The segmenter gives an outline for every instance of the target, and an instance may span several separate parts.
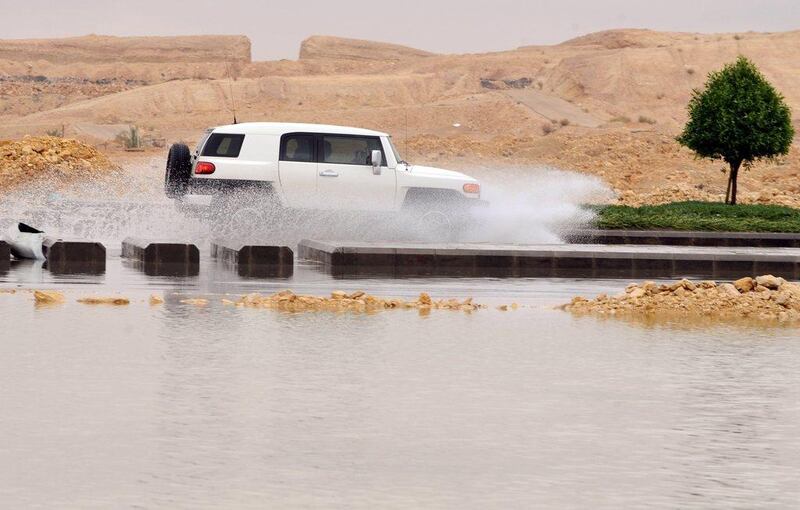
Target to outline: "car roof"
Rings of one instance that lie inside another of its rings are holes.
[[[213,127],[213,132],[223,132],[227,134],[262,134],[281,135],[286,133],[301,132],[335,134],[346,134],[370,136],[390,136],[386,133],[360,128],[320,124],[298,123],[258,122],[248,122],[222,126]]]

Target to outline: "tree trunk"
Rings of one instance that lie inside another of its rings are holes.
[[[732,174],[733,173],[729,172],[727,185],[725,199],[725,204],[729,204],[732,185]]]
[[[730,162],[731,171],[730,172],[731,195],[730,200],[730,205],[736,205],[737,203],[738,177],[738,173],[741,166],[741,161]]]

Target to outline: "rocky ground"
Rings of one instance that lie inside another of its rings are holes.
[[[20,140],[0,141],[0,193],[10,191],[27,184],[45,183],[55,190],[62,186],[78,181],[83,183],[95,181],[119,172],[119,168],[104,154],[90,145],[71,139],[49,136],[27,137]]]
[[[611,316],[625,318],[699,318],[743,320],[800,324],[800,284],[789,282],[771,275],[765,275],[754,278],[746,277],[731,283],[719,283],[712,281],[694,282],[686,279],[670,284],[658,284],[651,282],[628,285],[624,292],[616,296],[601,295],[592,300],[577,296],[562,309],[577,315]]]
[[[221,299],[222,304],[228,306],[268,309],[292,313],[319,312],[352,313],[375,313],[388,310],[414,309],[424,315],[434,310],[473,312],[487,307],[476,303],[470,297],[464,300],[452,299],[433,300],[429,294],[422,292],[416,300],[393,299],[376,297],[361,291],[352,292],[334,291],[328,296],[319,296],[296,294],[289,289],[269,295],[264,295],[256,293],[245,295],[235,300]],[[34,290],[33,297],[36,305],[58,305],[67,302],[63,292],[43,290]],[[76,299],[78,303],[90,305],[106,305],[125,306],[131,303],[129,299],[121,296],[101,297],[90,296]],[[205,298],[182,299],[179,303],[201,307],[209,305],[209,300]],[[148,301],[151,306],[157,306],[164,303],[163,297],[153,294]],[[0,293],[17,294],[14,289]],[[500,310],[508,311],[507,305]]]

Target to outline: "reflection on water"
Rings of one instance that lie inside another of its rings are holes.
[[[58,288],[68,296],[65,305],[35,308],[29,293],[0,294],[0,438],[0,501],[8,508],[294,508],[488,508],[574,507],[605,508],[783,508],[797,505],[800,461],[800,342],[796,330],[732,326],[678,327],[675,323],[642,325],[568,315],[552,308],[574,296],[618,291],[628,282],[519,279],[385,279],[337,280],[302,265],[286,280],[245,279],[224,265],[204,264],[196,277],[150,277],[112,256],[103,275],[54,275],[33,265],[15,263],[0,279],[0,288]],[[519,311],[482,310],[472,314],[436,311],[422,318],[413,310],[374,314],[283,314],[269,310],[223,307],[222,295],[290,289],[306,293],[363,289],[380,296],[410,297],[424,290],[438,297],[469,297],[486,304],[521,303]],[[75,303],[76,297],[119,293],[133,299],[130,307],[91,307]],[[187,297],[208,297],[207,308],[179,303]],[[167,301],[152,308],[146,301],[153,289]]]

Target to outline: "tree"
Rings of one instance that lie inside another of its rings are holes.
[[[735,205],[737,201],[738,174],[741,167],[749,168],[756,160],[771,159],[788,153],[794,136],[790,109],[786,104],[783,97],[765,78],[751,61],[741,55],[735,63],[726,65],[722,70],[710,74],[704,90],[695,90],[688,106],[689,120],[682,134],[677,138],[678,142],[694,151],[699,157],[724,160],[730,167],[726,202]]]

